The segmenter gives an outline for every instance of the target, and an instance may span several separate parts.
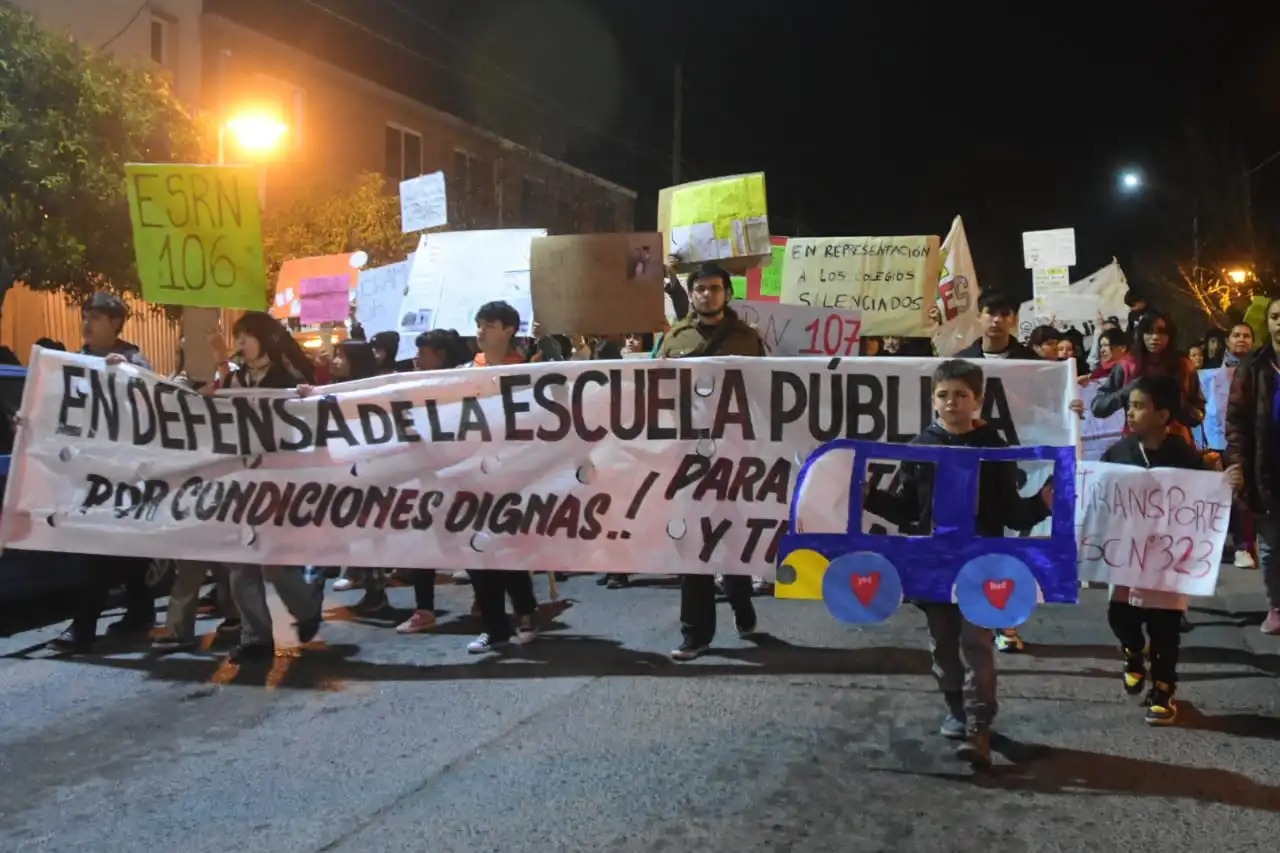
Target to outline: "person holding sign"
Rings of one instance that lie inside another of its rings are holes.
[[[1233,374],[1226,417],[1227,450],[1225,460],[1229,466],[1239,465],[1242,475],[1244,500],[1255,515],[1259,564],[1269,601],[1268,613],[1261,627],[1263,634],[1280,635],[1280,472],[1280,453],[1276,450],[1280,437],[1280,336],[1280,298],[1273,298],[1268,303],[1265,314],[1270,340],[1243,360]]]
[[[61,653],[74,654],[90,651],[97,639],[97,624],[113,586],[125,585],[127,600],[126,616],[108,627],[108,638],[127,639],[146,636],[154,626],[154,598],[147,584],[148,559],[104,555],[94,558],[91,573],[82,591],[76,614],[69,628],[49,644],[50,648]],[[99,292],[87,298],[82,308],[83,354],[103,358],[110,364],[126,362],[148,370],[152,367],[137,346],[124,340],[121,335],[128,314],[126,304],[114,294]]]
[[[1108,613],[1109,624],[1120,643],[1125,662],[1122,678],[1125,692],[1135,696],[1141,694],[1147,678],[1149,662],[1152,684],[1145,698],[1147,724],[1155,726],[1171,725],[1178,712],[1173,697],[1177,683],[1177,671],[1182,619],[1188,607],[1187,595],[1177,592],[1138,589],[1113,585]],[[1170,430],[1176,426],[1175,414],[1180,408],[1181,391],[1176,379],[1168,375],[1138,377],[1129,387],[1127,405],[1127,424],[1129,435],[1114,444],[1104,452],[1100,461],[1148,468],[1170,467],[1192,470],[1204,470],[1202,456],[1180,435]],[[1236,487],[1241,481],[1240,466],[1236,465],[1226,472]]]
[[[506,646],[513,637],[521,644],[532,642],[537,636],[536,616],[537,606],[531,575],[528,571],[512,570],[479,570],[470,572],[480,618],[485,630],[466,647],[471,654],[480,654]],[[525,359],[516,345],[515,336],[521,324],[519,312],[503,300],[482,304],[475,316],[477,344],[479,351],[469,367],[525,363]],[[507,595],[511,598],[516,617],[516,626],[514,631],[505,609]]]
[[[266,599],[265,581],[271,581],[284,605],[295,618],[299,641],[305,644],[315,637],[322,623],[322,599],[306,579],[303,567],[276,565],[234,565],[230,570],[231,594],[241,615],[241,632],[239,644],[229,657],[229,662],[238,663],[270,659],[274,653],[272,620]],[[265,312],[248,312],[235,322],[233,329],[243,366],[229,375],[225,384],[232,388],[295,388],[300,378],[310,380],[313,375],[309,360],[281,324]]]
[[[692,313],[672,326],[658,345],[656,357],[687,358],[727,355],[765,357],[765,346],[758,332],[742,320],[727,306],[732,294],[732,281],[728,271],[714,264],[704,264],[688,277],[687,288],[691,297]],[[715,576],[707,574],[681,576],[681,617],[683,641],[670,655],[674,661],[691,661],[708,651],[716,630]],[[751,577],[727,574],[724,578],[724,589],[735,615],[735,623],[740,635],[747,638],[757,631],[757,618],[752,599]]]

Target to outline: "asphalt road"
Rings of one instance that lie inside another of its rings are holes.
[[[837,851],[1275,850],[1280,815],[1280,640],[1258,634],[1263,602],[1258,574],[1225,568],[1220,594],[1191,613],[1196,629],[1184,638],[1180,726],[1147,729],[1136,701],[1123,696],[1101,591],[1086,591],[1082,606],[1043,608],[1025,630],[1028,654],[1002,657],[996,767],[977,774],[951,759],[949,744],[934,734],[940,716],[920,614],[906,608],[885,625],[857,630],[835,623],[818,604],[761,600],[761,627],[771,634],[757,646],[724,632],[714,653],[692,664],[672,664],[665,655],[678,638],[677,591],[656,579],[626,590],[604,591],[588,576],[560,584],[570,602],[536,644],[483,659],[468,655],[470,589],[441,586],[442,627],[434,634],[401,638],[389,628],[403,613],[358,622],[346,607],[358,594],[329,594],[329,620],[314,645],[265,667],[235,669],[208,652],[156,659],[128,650],[75,659],[57,658],[37,647],[61,628],[57,623],[0,639],[0,850],[368,851]],[[412,590],[392,589],[392,604],[408,608]],[[732,621],[722,604],[721,630]]]

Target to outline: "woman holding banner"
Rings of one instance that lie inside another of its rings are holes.
[[[270,579],[284,605],[294,617],[299,641],[306,644],[317,634],[322,621],[322,598],[307,580],[302,566],[275,566],[235,565],[230,567],[231,594],[240,613],[242,622],[240,642],[228,659],[233,663],[270,659],[274,653],[272,621],[266,600],[265,582]],[[226,375],[225,386],[232,388],[294,388],[302,382],[314,381],[313,367],[304,352],[278,321],[263,312],[248,312],[235,322],[233,329],[242,362],[240,369]]]

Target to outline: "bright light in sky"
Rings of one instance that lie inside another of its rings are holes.
[[[1123,188],[1127,190],[1135,190],[1142,186],[1142,178],[1136,171],[1125,171],[1121,177],[1121,183]]]

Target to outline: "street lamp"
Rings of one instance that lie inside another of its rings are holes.
[[[1234,283],[1238,285],[1243,284],[1249,279],[1250,275],[1248,271],[1244,269],[1237,268],[1226,271],[1227,277]]]
[[[1135,168],[1130,168],[1121,172],[1118,177],[1119,186],[1122,192],[1128,195],[1133,195],[1147,188],[1147,184],[1141,171]],[[1199,218],[1200,200],[1197,195],[1188,200],[1194,201],[1194,209],[1192,221],[1192,239],[1193,245],[1192,274],[1198,281],[1200,262],[1200,249]],[[1181,198],[1182,194],[1168,187],[1153,183],[1150,188],[1160,190]]]
[[[225,125],[231,132],[238,146],[245,151],[260,156],[274,152],[287,133],[289,127],[277,118],[262,112],[251,112],[232,117]]]

